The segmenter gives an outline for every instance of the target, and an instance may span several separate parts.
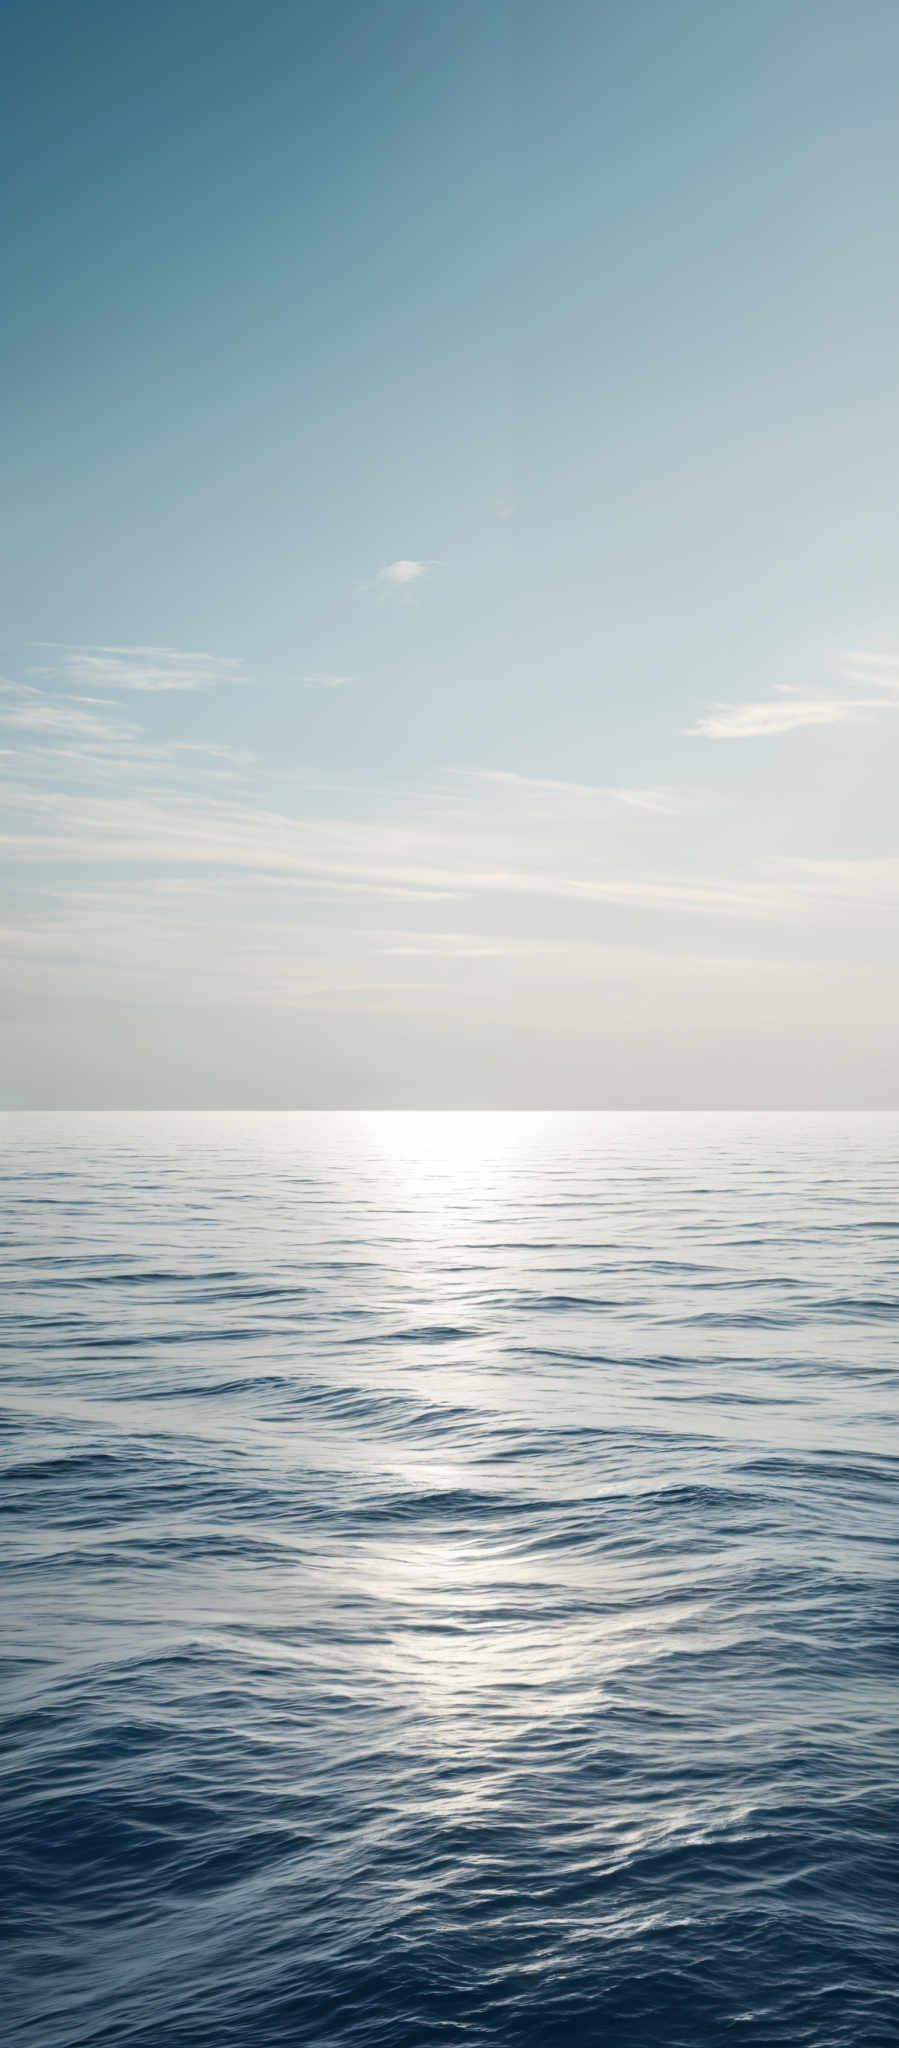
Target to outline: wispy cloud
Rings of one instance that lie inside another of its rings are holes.
[[[452,931],[411,932],[399,931],[372,935],[376,943],[380,940],[382,953],[389,958],[408,958],[466,960],[494,959],[508,954],[513,948],[513,943],[503,937],[496,939]],[[517,942],[516,950],[521,950],[521,942]],[[535,948],[529,945],[527,950],[531,951]]]
[[[896,707],[899,696],[899,657],[855,649],[847,651],[840,660],[842,690],[803,690],[790,685],[777,685],[771,697],[743,704],[724,703],[711,706],[687,731],[689,735],[721,740],[779,736],[805,728],[825,727],[858,722]],[[852,694],[844,694],[848,684]],[[859,696],[859,687],[867,693]]]
[[[739,705],[720,705],[703,714],[688,731],[689,735],[721,740],[779,736],[802,728],[827,726],[856,721],[864,711],[880,706],[858,699],[785,697]]]
[[[104,707],[114,700],[77,696],[52,696],[32,685],[4,683],[0,687],[0,726],[25,733],[32,737],[50,742],[57,740],[83,740],[119,743],[136,732],[137,728],[97,715],[96,706]],[[86,711],[82,707],[86,704],[93,708]]]
[[[727,845],[676,820],[705,801],[662,786],[596,785],[496,768],[446,773],[413,787],[360,785],[293,793],[258,764],[226,781],[231,755],[218,743],[168,741],[162,749],[122,718],[110,730],[92,707],[28,685],[5,699],[24,747],[0,794],[17,881],[0,939],[10,981],[42,1002],[53,990],[93,1000],[101,993],[183,1006],[187,994],[226,1007],[298,1007],[341,1017],[434,1015],[443,1030],[453,1002],[469,1017],[473,993],[489,1015],[502,1004],[566,1031],[572,1018],[609,1016],[609,1005],[633,1001],[623,1033],[657,1014],[663,1034],[679,1001],[692,1032],[700,988],[702,1016],[720,1000],[738,1030],[764,976],[760,1014],[779,1014],[777,991],[817,956],[826,961],[848,945],[877,960],[899,896],[899,859],[767,858],[736,829]],[[824,855],[835,843],[826,834],[806,850]]]
[[[844,677],[869,689],[874,688],[888,696],[899,692],[899,657],[860,650],[848,650],[844,658]]]
[[[94,644],[72,645],[39,641],[33,644],[51,654],[51,661],[32,668],[30,673],[53,677],[79,688],[91,687],[138,692],[206,691],[220,684],[243,681],[241,658],[159,647]]]
[[[585,784],[560,778],[532,777],[508,770],[476,769],[457,771],[470,779],[490,784],[541,803],[552,802],[560,806],[585,803],[626,809],[658,816],[681,817],[720,807],[720,800],[713,796],[676,790],[666,786],[629,787],[625,786]]]
[[[0,721],[4,726],[47,738],[121,739],[123,730],[82,710],[76,704],[25,702],[0,713]]]
[[[899,886],[899,861],[834,863],[786,862],[738,868],[730,875],[677,868],[653,872],[632,862],[622,871],[619,849],[583,832],[583,820],[573,819],[567,832],[556,817],[512,819],[497,807],[475,803],[443,811],[439,785],[381,816],[303,818],[219,795],[151,791],[103,797],[60,789],[19,792],[20,827],[6,833],[5,843],[21,862],[86,862],[103,867],[151,866],[186,876],[243,874],[301,888],[311,898],[323,889],[351,896],[446,897],[566,903],[574,910],[606,905],[648,911],[788,923],[841,906],[881,900]],[[15,791],[4,792],[13,809]]]
[[[3,747],[0,751],[14,754],[21,779],[18,790],[10,797],[27,803],[29,788],[35,796],[50,783],[73,794],[80,787],[111,781],[123,788],[181,786],[230,781],[249,765],[250,755],[215,741],[149,741],[141,725],[121,716],[119,700],[18,683],[0,682],[0,731],[17,740],[14,748]]]
[[[305,675],[299,679],[303,687],[314,689],[334,690],[347,686],[353,679],[343,675]]]

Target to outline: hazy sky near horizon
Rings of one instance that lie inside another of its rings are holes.
[[[739,8],[677,0],[453,0],[441,7],[401,0],[213,0],[41,0],[8,8],[2,140],[10,208],[4,239],[4,586],[0,740],[4,814],[2,1102],[9,1106],[869,1106],[896,1105],[899,657],[896,496],[899,471],[899,9],[876,0],[764,0]]]

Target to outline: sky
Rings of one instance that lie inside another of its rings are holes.
[[[758,0],[743,8],[681,0],[417,0],[153,0],[21,0],[7,7],[0,154],[8,202],[3,237],[2,831],[0,1100],[6,1107],[487,1108],[897,1107],[899,588],[896,551],[899,462],[899,12],[891,0]]]

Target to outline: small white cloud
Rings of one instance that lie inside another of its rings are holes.
[[[378,581],[397,586],[406,586],[417,582],[424,578],[430,566],[427,562],[409,559],[398,559],[380,571]]]
[[[306,675],[300,679],[302,686],[307,688],[333,690],[347,686],[352,679],[348,676],[338,675],[334,676],[316,675]]]

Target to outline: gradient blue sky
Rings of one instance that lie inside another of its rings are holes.
[[[41,0],[7,8],[2,150],[10,208],[5,239],[3,753],[5,867],[2,1098],[8,1105],[565,1106],[896,1104],[899,596],[896,576],[899,316],[899,12],[894,4],[496,4],[254,4]]]

